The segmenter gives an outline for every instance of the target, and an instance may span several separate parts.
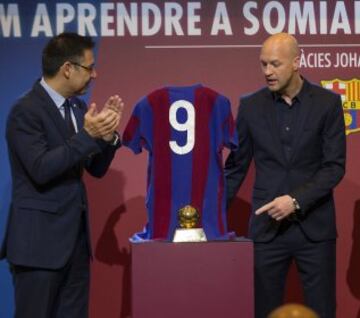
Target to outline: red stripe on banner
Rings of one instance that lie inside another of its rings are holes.
[[[220,178],[219,176],[218,197],[218,207],[217,205],[218,216],[217,214],[218,219],[219,233],[223,236],[225,232],[223,219],[222,216],[222,205],[224,190],[224,182],[223,169],[221,169]],[[220,166],[222,167],[222,162],[220,162]]]
[[[139,120],[137,117],[133,116],[129,119],[129,121],[127,125],[123,134],[123,141],[126,143],[132,140],[137,129],[139,125]]]
[[[229,142],[233,137],[235,128],[235,124],[231,112],[224,122],[222,128],[224,132],[226,130],[226,126],[228,126],[229,136]]]
[[[156,91],[148,96],[148,100],[153,110],[153,166],[152,172],[154,176],[154,209],[153,213],[154,219],[154,238],[167,238],[169,229],[171,210],[171,191],[172,187],[171,174],[171,156],[170,147],[168,146],[171,136],[171,132],[168,115],[169,111],[169,96],[166,89],[162,89]]]
[[[229,114],[228,120],[229,124],[229,128],[230,136],[231,138],[234,134],[235,128],[235,124],[233,119],[232,114]]]
[[[205,190],[208,174],[210,151],[210,128],[211,116],[214,104],[217,94],[208,88],[200,87],[195,92],[195,100],[194,98],[195,106],[195,144],[193,152],[192,175],[192,205],[199,211],[201,219]]]

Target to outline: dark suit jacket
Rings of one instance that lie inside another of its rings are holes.
[[[254,159],[256,173],[252,199],[252,207],[253,211],[250,220],[249,235],[254,241],[263,242],[271,240],[277,232],[280,223],[269,217],[266,213],[256,216],[253,212],[266,203],[281,195],[288,194],[297,199],[301,207],[300,213],[296,216],[295,221],[299,223],[310,240],[317,241],[327,240],[336,238],[335,210],[333,196],[333,189],[342,178],[345,172],[346,143],[344,121],[341,101],[339,96],[325,89],[307,82],[309,92],[303,99],[299,108],[296,129],[293,139],[294,147],[291,158],[287,161],[280,139],[275,106],[272,94],[267,87],[240,100],[240,106],[237,118],[237,128],[239,136],[239,149],[230,154],[225,164],[226,186],[229,203],[236,194],[246,175],[250,162]]]
[[[105,174],[115,153],[116,147],[108,145],[105,141],[92,139],[82,127],[86,106],[80,99],[74,98],[70,102],[75,105],[74,110],[79,132],[71,137],[66,127],[64,119],[56,106],[41,85],[37,82],[30,92],[17,101],[9,114],[6,133],[13,184],[11,205],[6,233],[0,254],[1,259],[5,257],[12,263],[18,265],[55,269],[64,266],[69,258],[74,246],[79,231],[82,215],[85,214],[87,223],[87,204],[86,191],[82,178],[83,167],[93,176],[100,177]]]

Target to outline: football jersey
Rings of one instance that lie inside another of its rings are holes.
[[[159,239],[172,240],[176,228],[179,228],[178,211],[186,205],[190,205],[196,208],[200,215],[200,220],[197,226],[203,228],[208,240],[223,239],[227,237],[227,225],[226,218],[222,151],[225,146],[233,150],[237,145],[237,136],[229,100],[211,89],[198,84],[193,86],[183,87],[167,87],[156,90],[140,100],[135,107],[124,132],[123,139],[123,144],[132,149],[136,154],[145,149],[149,152],[148,165],[148,175],[146,205],[148,216],[148,222],[143,232],[133,235],[133,241],[145,239]]]

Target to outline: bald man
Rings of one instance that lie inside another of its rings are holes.
[[[283,303],[286,278],[291,262],[295,261],[303,286],[305,302],[323,318],[335,317],[335,288],[336,230],[333,191],[344,175],[346,150],[344,121],[340,96],[311,83],[301,76],[299,70],[300,53],[296,39],[289,34],[281,33],[270,36],[263,44],[260,55],[261,67],[267,86],[250,95],[241,98],[237,121],[239,140],[239,149],[231,152],[226,162],[225,169],[228,205],[236,194],[246,175],[251,161],[254,159],[256,174],[252,198],[252,210],[249,227],[249,236],[254,240],[255,258],[255,301],[257,318],[264,318],[275,308]]]

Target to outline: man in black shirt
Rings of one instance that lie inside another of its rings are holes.
[[[237,118],[237,128],[239,136],[239,149],[231,153],[226,162],[225,169],[228,204],[236,194],[246,175],[250,162],[254,158],[256,173],[252,202],[253,212],[250,219],[249,236],[254,240],[255,256],[255,301],[257,318],[264,318],[275,308],[282,304],[286,278],[291,262],[295,260],[303,285],[305,302],[323,318],[335,318],[335,294],[336,230],[333,191],[344,175],[346,150],[344,121],[340,96],[310,83],[299,74],[300,51],[296,39],[289,34],[281,33],[270,36],[265,42],[261,50],[260,60],[267,86],[251,95],[241,98],[239,112]]]

